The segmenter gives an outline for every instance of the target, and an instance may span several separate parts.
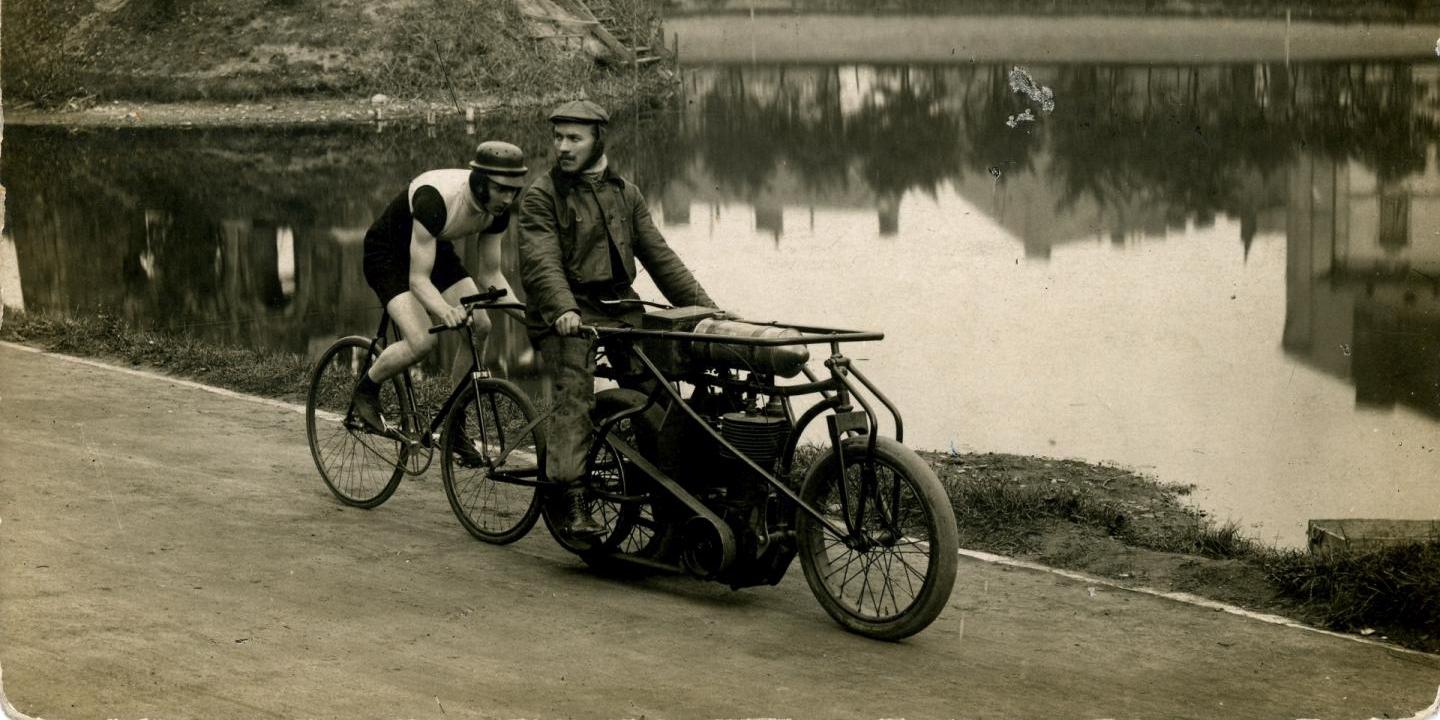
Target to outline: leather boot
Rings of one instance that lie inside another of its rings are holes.
[[[352,397],[352,412],[366,427],[370,432],[379,433],[386,433],[386,423],[380,412],[380,400],[378,396],[378,388],[372,393],[357,387]]]
[[[584,487],[576,487],[566,488],[561,499],[563,504],[564,518],[562,525],[563,532],[571,536],[584,537],[594,537],[604,534],[605,530],[592,516],[586,504]]]

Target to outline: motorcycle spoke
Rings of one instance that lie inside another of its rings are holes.
[[[903,575],[907,583],[907,587],[912,598],[916,596],[916,590],[914,589],[914,585],[911,579],[911,575],[913,571],[908,565],[903,558],[897,558],[898,560],[906,571]],[[923,584],[923,576],[921,579]]]
[[[873,588],[870,588],[869,577],[869,570],[874,564],[876,558],[867,553],[866,562],[856,576],[864,578],[860,585],[860,589],[856,604],[858,608],[863,610],[864,606],[864,597],[866,589],[871,589],[873,598]]]
[[[847,549],[846,553],[848,554],[850,559],[846,561],[844,565],[835,568],[825,575],[823,579],[828,580],[833,577],[836,573],[843,571],[847,571],[853,563],[860,555]],[[837,562],[833,558],[830,563],[833,565]]]

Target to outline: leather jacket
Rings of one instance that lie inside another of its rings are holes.
[[[535,180],[522,194],[518,211],[520,267],[532,331],[550,327],[561,314],[574,309],[587,321],[637,316],[635,305],[619,310],[604,309],[596,301],[602,297],[635,297],[630,287],[636,276],[637,257],[670,304],[716,306],[660,233],[639,188],[607,168],[596,182],[555,168]]]

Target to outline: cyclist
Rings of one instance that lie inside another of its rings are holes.
[[[480,292],[475,281],[467,274],[453,243],[479,234],[479,273],[482,284],[513,294],[501,270],[501,238],[509,223],[511,207],[527,173],[523,151],[513,144],[493,140],[480,143],[468,169],[438,169],[419,174],[386,208],[365,234],[363,266],[365,277],[402,336],[387,346],[356,385],[352,406],[357,417],[374,431],[385,431],[385,421],[380,412],[379,391],[383,383],[432,352],[437,337],[428,333],[430,315],[452,329],[470,321],[482,358],[491,324],[486,313],[468,315],[459,304],[460,298]],[[460,348],[452,368],[452,380],[457,382],[468,367],[468,350]]]
[[[550,114],[556,163],[551,171],[538,177],[526,190],[518,211],[522,281],[527,294],[527,324],[554,383],[556,406],[547,435],[546,475],[565,486],[563,529],[571,535],[594,535],[604,532],[586,506],[583,483],[584,463],[591,427],[588,415],[594,404],[594,359],[592,339],[579,334],[582,324],[611,325],[638,324],[641,313],[638,304],[606,305],[605,300],[638,298],[632,287],[638,259],[672,305],[716,306],[656,228],[640,190],[611,169],[604,150],[608,113],[596,103],[583,100],[564,103]]]

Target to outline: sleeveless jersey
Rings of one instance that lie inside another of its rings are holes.
[[[510,212],[494,216],[482,209],[469,189],[470,169],[444,169],[428,171],[413,179],[406,191],[394,199],[372,226],[369,234],[379,236],[374,238],[395,250],[408,251],[413,221],[418,221],[438,240],[455,241],[477,233],[496,233],[504,231],[508,225]]]

